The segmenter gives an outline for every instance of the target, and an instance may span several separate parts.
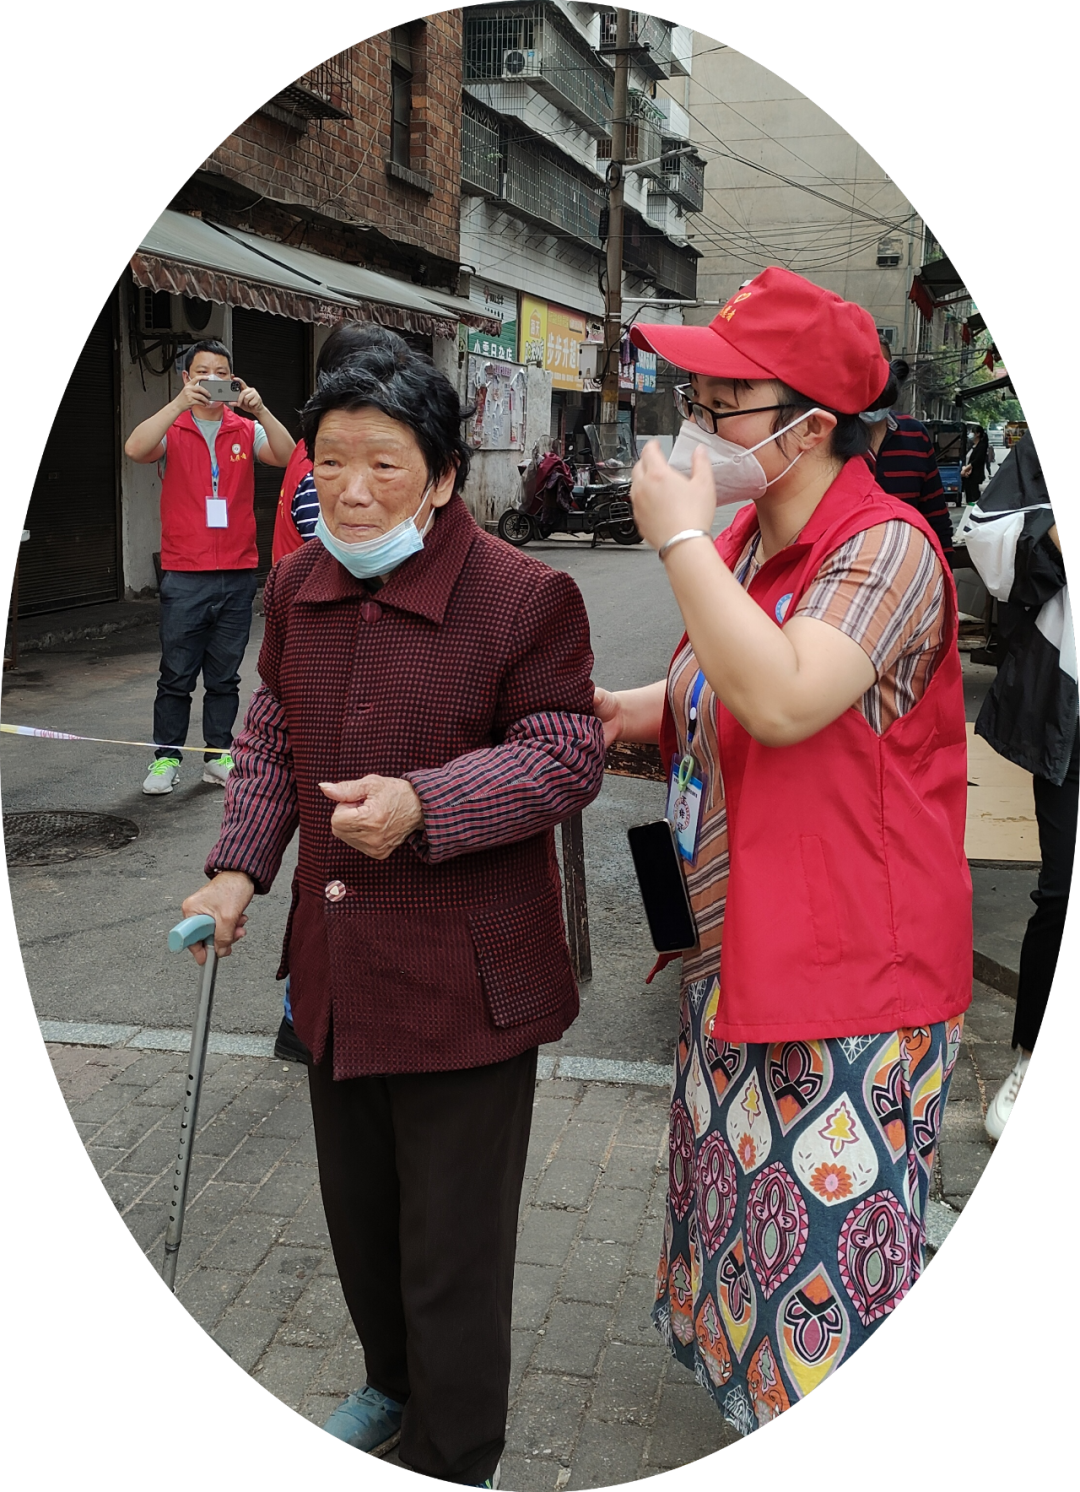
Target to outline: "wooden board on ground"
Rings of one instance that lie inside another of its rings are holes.
[[[982,738],[975,735],[973,723],[968,722],[968,791],[965,847],[968,860],[1003,861],[1039,863],[1040,857],[1031,775],[996,753]]]

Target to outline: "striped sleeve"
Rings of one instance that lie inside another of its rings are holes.
[[[297,485],[291,501],[291,518],[301,538],[306,541],[313,537],[319,513],[319,503],[312,473],[307,471]]]
[[[422,860],[435,864],[468,852],[519,841],[545,831],[593,801],[602,787],[604,762],[603,730],[596,717],[546,710],[512,723],[500,744],[464,754],[440,768],[420,770],[405,774],[424,807],[424,828],[409,841]]]
[[[878,679],[857,706],[879,734],[917,703],[937,666],[944,642],[945,613],[944,572],[932,545],[918,529],[902,520],[891,520],[855,536],[829,556],[796,609],[796,615],[827,622],[862,646],[874,667]]]
[[[208,877],[225,870],[241,871],[250,876],[258,893],[268,892],[275,878],[285,850],[296,829],[299,816],[291,750],[283,706],[264,683],[253,692],[242,730],[231,749],[235,764],[227,781],[221,834],[208,857],[205,868]]]

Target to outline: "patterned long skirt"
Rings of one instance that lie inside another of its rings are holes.
[[[668,1201],[653,1320],[676,1358],[695,1373],[729,1422],[744,1435],[777,1416],[833,1372],[895,1308],[921,1272],[924,1262],[924,1216],[942,1115],[962,1033],[963,1017],[930,1026],[851,1038],[738,1045],[714,1039],[711,1031],[719,994],[716,979],[684,985],[671,1116]]]

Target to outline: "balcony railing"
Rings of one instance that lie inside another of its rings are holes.
[[[650,161],[654,163],[646,168],[645,174],[655,176],[659,175],[663,118],[661,112],[644,93],[631,88],[628,98],[628,111],[626,131],[626,163],[631,166],[638,161]],[[611,140],[599,140],[597,146],[597,159],[611,159]]]
[[[466,93],[463,97],[461,177],[463,184],[477,188],[482,194],[497,198],[502,195],[503,158],[501,128],[498,117],[492,114]]]
[[[633,63],[648,75],[656,79],[669,77],[674,57],[672,42],[672,25],[652,15],[630,12],[630,42],[634,50]],[[617,44],[617,18],[615,10],[600,13],[600,45],[598,49],[602,54],[614,52]]]
[[[511,139],[506,139],[503,198],[507,205],[526,216],[595,248],[600,246],[600,213],[605,199],[599,187],[562,164],[552,150],[537,141]]]
[[[668,236],[685,242],[687,234],[687,225],[682,209],[674,198],[654,185],[647,195],[647,220]]]
[[[606,70],[584,43],[579,41],[553,4],[516,7],[469,7],[464,18],[464,82],[512,81],[525,83],[569,115],[595,138],[609,135],[612,109],[612,86]]]
[[[305,130],[312,119],[347,119],[352,117],[352,48],[328,59],[283,89],[258,110],[296,129]]]
[[[532,221],[597,249],[600,245],[600,218],[606,198],[595,180],[576,170],[554,149],[536,137],[517,138],[515,122],[503,120],[465,93],[462,108],[462,181],[464,189],[487,196]]]
[[[636,213],[627,213],[624,226],[624,260],[627,265],[654,280],[658,293],[669,294],[684,299],[693,299],[697,292],[696,283],[698,254],[692,249],[676,248],[658,228],[638,217]]]
[[[687,211],[698,212],[702,210],[704,197],[704,175],[705,163],[698,155],[689,154],[669,157],[662,162],[656,182]],[[682,142],[664,137],[661,150],[681,148]]]

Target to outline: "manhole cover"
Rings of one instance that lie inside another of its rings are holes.
[[[38,866],[62,863],[117,850],[136,838],[139,832],[137,824],[124,818],[88,812],[62,811],[43,811],[22,813],[4,813],[3,825],[8,866]]]

